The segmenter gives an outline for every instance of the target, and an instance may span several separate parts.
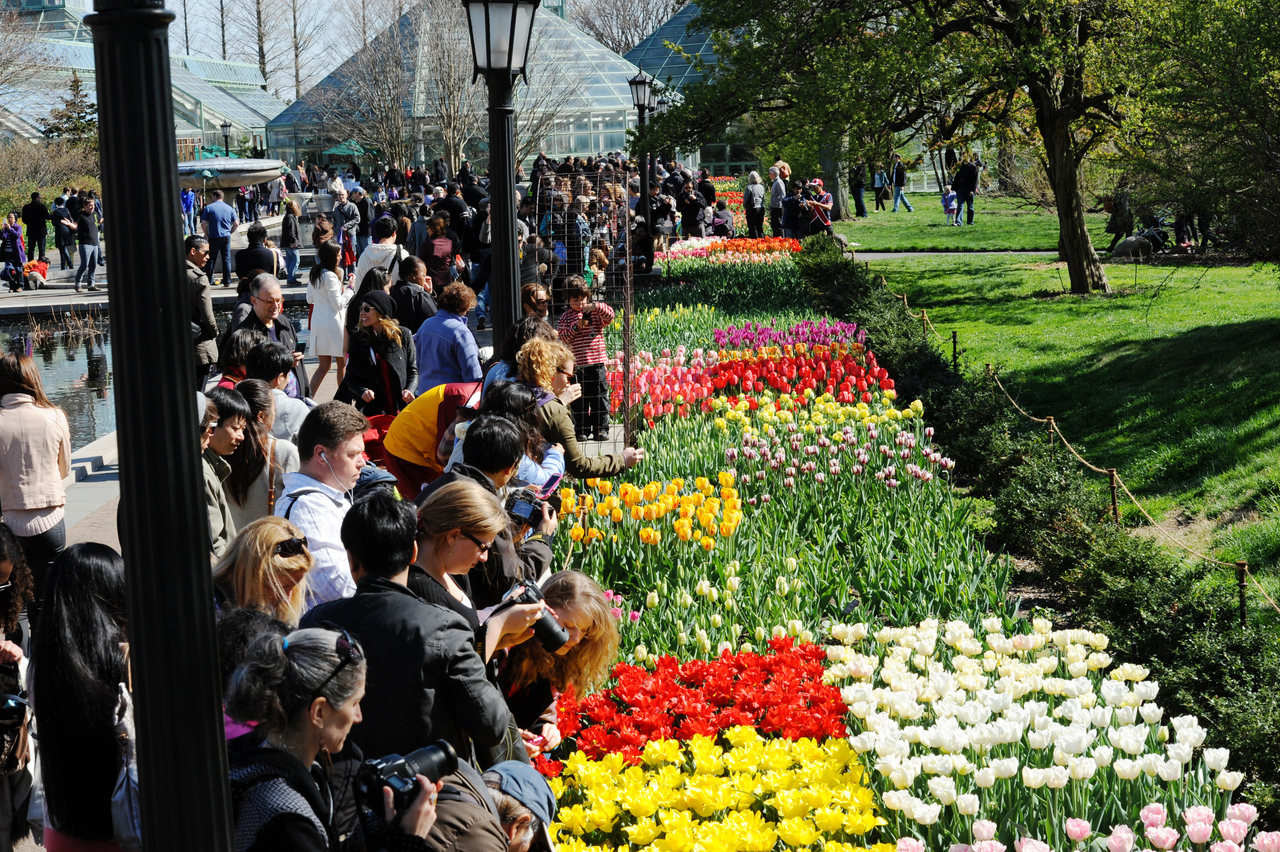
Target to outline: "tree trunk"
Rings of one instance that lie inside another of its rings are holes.
[[[1084,216],[1084,207],[1069,120],[1065,116],[1054,120],[1039,123],[1045,151],[1048,177],[1053,189],[1059,221],[1059,258],[1067,263],[1072,294],[1086,295],[1095,290],[1110,291],[1105,272],[1091,243]],[[1045,111],[1038,110],[1038,116],[1045,116]]]
[[[848,189],[847,164],[841,152],[830,148],[824,148],[819,155],[820,166],[827,191],[831,193],[833,201],[831,216],[833,221],[853,218]]]

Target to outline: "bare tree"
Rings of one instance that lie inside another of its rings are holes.
[[[38,84],[50,62],[49,52],[44,42],[33,38],[33,30],[24,18],[9,5],[0,4],[0,96],[8,95],[16,90],[30,87],[34,84]]]
[[[408,162],[414,143],[414,121],[410,113],[415,77],[415,65],[419,54],[432,48],[425,37],[426,19],[420,8],[414,8],[391,27],[374,37],[367,46],[359,50],[311,92],[316,122],[323,130],[325,138],[336,144],[350,140],[365,148],[377,151],[388,164],[403,165]]]
[[[516,162],[519,163],[543,147],[555,128],[566,120],[574,100],[580,98],[575,80],[571,78],[565,65],[558,61],[552,52],[550,30],[545,24],[541,26],[536,24],[532,35],[527,66],[528,85],[518,82],[515,94]]]
[[[289,64],[289,42],[287,36],[287,9],[277,0],[235,0],[231,10],[231,23],[233,37],[241,46],[246,59],[256,65],[268,89],[278,95],[281,89],[284,76]]]
[[[325,19],[319,15],[312,0],[283,0],[283,9],[289,28],[288,57],[293,79],[294,99],[301,98],[303,92],[311,87],[320,68],[321,40],[325,27]]]
[[[685,4],[684,0],[593,0],[593,2],[574,2],[569,5],[569,20],[575,25],[617,54],[625,54],[655,30]]]
[[[473,81],[474,63],[470,45],[469,28],[464,7],[453,0],[423,0],[416,9],[431,22],[430,45],[424,44],[419,52],[418,96],[413,113],[423,118],[424,129],[439,135],[450,174],[456,173],[460,167],[467,144],[479,137],[485,124],[486,91],[483,81]]]

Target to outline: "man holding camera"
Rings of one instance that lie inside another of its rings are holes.
[[[527,502],[539,511],[540,517],[512,519],[509,528],[497,536],[488,557],[486,570],[470,573],[471,597],[476,609],[484,609],[496,605],[514,584],[522,580],[535,580],[551,566],[552,554],[551,540],[558,527],[557,515],[550,505],[535,498]],[[465,479],[474,481],[502,500],[524,454],[525,447],[523,433],[514,423],[501,417],[483,416],[469,424],[463,446],[463,463],[455,465],[423,490],[416,500],[420,506],[435,492],[449,483]],[[524,531],[533,528],[533,534],[524,539]]]
[[[428,843],[439,852],[549,852],[551,846],[547,829],[557,811],[555,799],[547,783],[532,766],[515,761],[506,761],[496,765],[481,775],[469,766],[460,765],[458,771],[441,779],[444,785],[436,802],[437,819],[427,836]]]
[[[808,235],[824,233],[830,236],[835,236],[831,222],[830,213],[833,206],[833,199],[831,194],[826,192],[822,179],[813,179],[809,184],[809,190],[806,194],[803,204],[809,216],[807,230]]]

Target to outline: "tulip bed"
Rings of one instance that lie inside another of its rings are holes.
[[[672,852],[747,850],[1018,852],[1155,849],[1280,852],[1280,833],[1264,830],[1252,805],[1231,800],[1243,776],[1229,769],[1226,749],[1203,749],[1204,731],[1194,717],[1165,718],[1146,670],[1111,660],[1105,635],[1015,617],[1017,605],[1007,595],[1011,565],[986,553],[948,479],[949,461],[933,441],[920,403],[903,404],[857,327],[797,314],[773,322],[700,305],[640,312],[636,327],[647,348],[629,364],[609,362],[613,409],[635,406],[643,413],[645,460],[613,480],[586,480],[562,491],[561,564],[585,571],[606,586],[623,638],[623,657],[607,690],[590,696],[560,696],[561,749],[538,760],[562,807],[553,828],[560,850],[653,849]],[[632,397],[623,399],[622,371],[632,374]]]

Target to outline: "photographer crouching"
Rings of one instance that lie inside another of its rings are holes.
[[[442,779],[442,788],[436,805],[438,817],[427,836],[427,843],[440,852],[549,852],[552,848],[548,828],[555,816],[557,808],[554,796],[543,777],[528,764],[512,761],[496,764],[481,775],[469,766],[460,766],[457,772]]]
[[[362,648],[344,632],[326,629],[301,629],[284,636],[270,632],[255,640],[227,688],[227,710],[234,719],[262,721],[258,731],[241,739],[253,739],[234,754],[230,771],[237,852],[336,852],[347,839],[339,837],[334,827],[333,795],[328,776],[332,756],[342,751],[352,726],[362,720],[360,703],[365,691],[366,665]],[[424,838],[436,820],[436,799],[440,785],[421,775],[414,775],[416,795],[397,809],[392,788],[382,788],[381,813],[364,815],[366,849],[432,849]]]

